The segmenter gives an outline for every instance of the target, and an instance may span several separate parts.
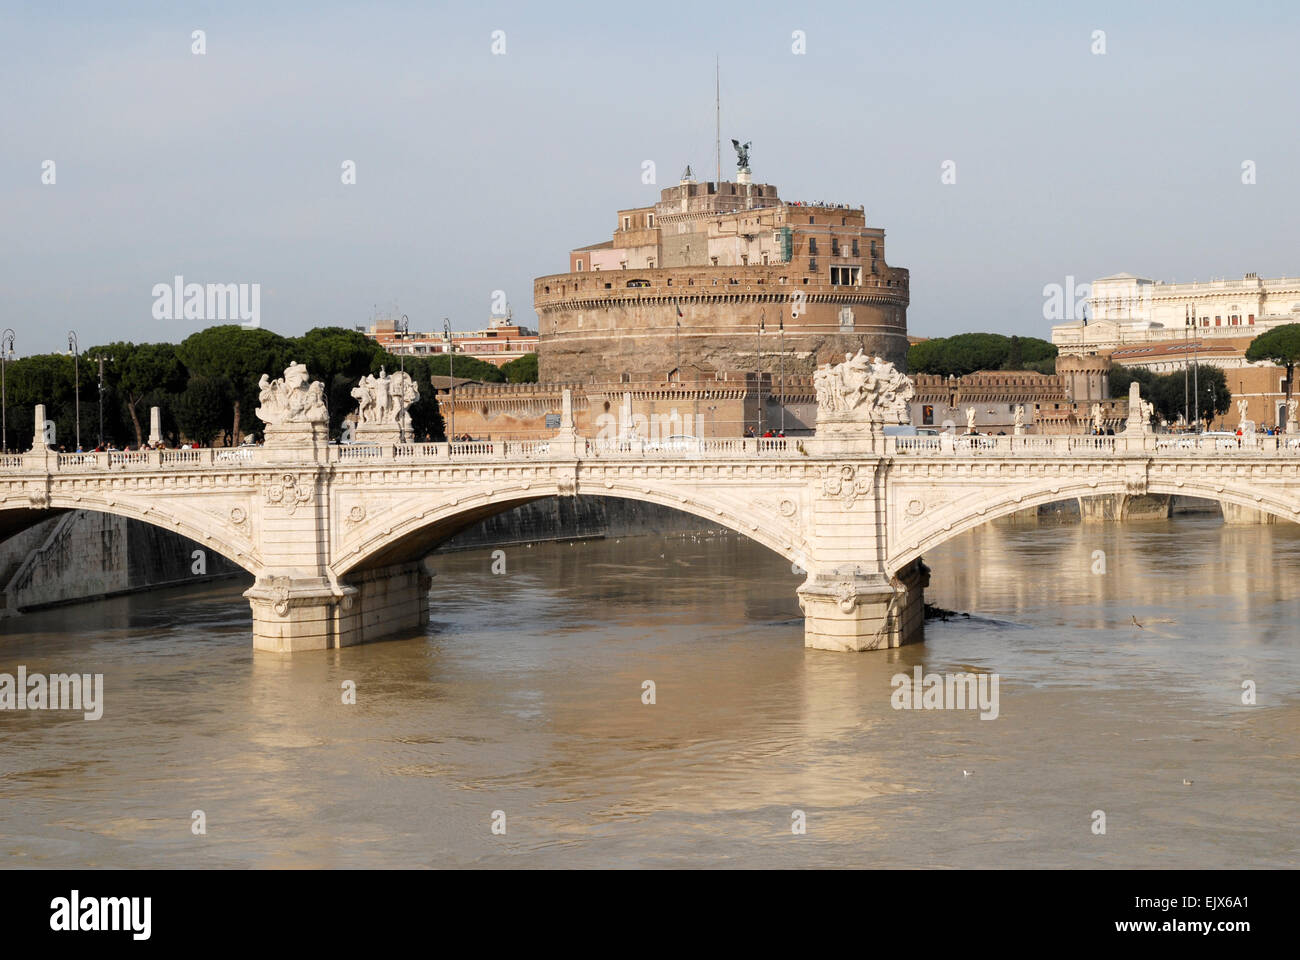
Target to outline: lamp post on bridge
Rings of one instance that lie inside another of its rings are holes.
[[[764,401],[762,395],[762,364],[761,341],[765,326],[765,310],[760,315],[760,322],[758,327],[756,353],[757,360],[756,365],[756,393],[758,409],[758,425],[757,436],[761,438],[763,434],[764,410]]]
[[[0,452],[8,453],[7,440],[7,397],[5,379],[5,368],[13,353],[15,334],[11,328],[6,328],[0,336]]]
[[[784,436],[785,430],[786,396],[784,373],[784,313],[779,316],[779,351],[780,373],[781,435]]]
[[[104,364],[106,361],[111,362],[111,358],[100,354],[93,358],[98,362],[98,417],[99,421],[98,432],[98,445],[103,447],[104,443],[103,415],[104,379]]]
[[[80,433],[79,400],[79,343],[75,331],[69,331],[68,338],[69,351],[74,357],[74,404],[75,438],[77,452],[81,452]]]
[[[455,413],[454,398],[455,383],[454,372],[454,345],[448,318],[444,317],[444,339],[447,345],[447,350],[449,357],[449,378],[450,382],[449,393],[449,402],[451,415],[450,426],[450,431],[447,435],[449,443],[453,442],[454,434],[454,417]]]

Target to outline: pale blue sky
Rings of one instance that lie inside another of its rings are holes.
[[[531,278],[566,269],[568,249],[610,237],[616,208],[651,203],[690,161],[703,178],[713,170],[713,55],[722,59],[724,171],[735,171],[728,139],[753,140],[753,174],[791,198],[865,203],[869,224],[885,227],[889,262],[912,269],[911,332],[930,336],[980,329],[1044,335],[1042,285],[1127,271],[1160,279],[1300,274],[1299,12],[1296,3],[868,4],[852,3],[604,4],[234,3],[4,4],[0,20],[0,309],[23,354],[64,348],[69,327],[82,341],[180,339],[204,323],[153,320],[151,288],[178,273],[195,282],[261,282],[263,326],[290,335],[321,324],[365,324],[375,304],[397,303],[416,329],[485,326],[493,289],[505,289],[519,319],[531,323]],[[191,55],[191,30],[207,31],[207,55]],[[641,163],[657,163],[659,186],[641,184]],[[357,185],[340,184],[342,161],[357,162]],[[957,184],[940,184],[942,161],[957,162]],[[1105,30],[1107,54],[1090,54],[1091,32]],[[491,55],[492,31],[505,30],[507,55]],[[41,163],[57,162],[57,184],[41,185]],[[806,31],[807,54],[791,54],[792,31]],[[1241,184],[1242,161],[1257,163],[1257,184]]]

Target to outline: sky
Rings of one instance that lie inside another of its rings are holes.
[[[260,284],[260,325],[289,336],[320,325],[361,326],[395,305],[416,331],[486,327],[496,290],[504,291],[518,321],[533,325],[532,278],[566,270],[569,249],[611,238],[617,209],[653,203],[690,162],[701,180],[714,176],[714,56],[720,62],[724,178],[735,179],[730,138],[752,141],[752,174],[787,198],[865,204],[868,224],[885,228],[887,262],[911,269],[910,333],[929,337],[978,330],[1049,337],[1043,287],[1126,272],[1161,280],[1300,275],[1300,3],[656,3],[6,3],[0,11],[0,323],[14,330],[18,356],[66,349],[69,329],[83,346],[114,340],[180,340],[209,321],[156,317],[154,285],[174,282]],[[642,183],[645,160],[655,163],[656,184]],[[346,162],[355,164],[355,183],[343,183]]]

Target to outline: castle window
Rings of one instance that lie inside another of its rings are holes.
[[[818,253],[817,246],[817,242],[815,238],[810,238],[809,241],[808,251],[810,256],[814,256]]]
[[[832,256],[838,256],[840,253],[840,246],[837,238],[832,238],[831,243],[831,250]]]
[[[623,216],[623,230],[629,230],[630,228],[631,220],[630,216]]]
[[[859,242],[857,239],[853,239],[852,242],[851,252],[853,257],[859,257]]]
[[[860,277],[860,267],[836,267],[832,266],[830,271],[831,281],[831,285],[858,285]]]
[[[846,225],[847,221],[846,218],[842,217],[841,220],[841,226]]]
[[[581,259],[576,259],[576,272],[582,272],[584,268],[584,261]]]
[[[877,244],[875,240],[870,241],[870,254],[872,258],[877,258]]]
[[[654,213],[647,214],[646,220],[646,224],[648,228],[653,228],[654,224],[654,215]]]

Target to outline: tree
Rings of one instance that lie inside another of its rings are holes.
[[[34,411],[37,404],[46,405],[46,419],[55,423],[56,446],[61,438],[75,437],[74,359],[66,354],[37,354],[6,363],[7,428],[10,449],[30,449],[34,438]],[[86,376],[83,363],[83,380]]]
[[[967,333],[944,338],[934,338],[914,344],[908,349],[907,366],[909,373],[924,373],[945,376],[962,376],[981,370],[999,370],[1028,369],[1038,372],[1052,372],[1058,348],[1048,342],[1034,337],[1007,337],[999,334],[979,333]]]
[[[233,407],[234,390],[227,378],[196,375],[190,379],[184,391],[176,398],[175,407],[176,420],[181,432],[187,439],[198,442],[201,446],[208,446],[213,438],[223,431]]]
[[[1300,359],[1300,324],[1286,324],[1274,328],[1256,337],[1247,348],[1245,359],[1250,363],[1269,362],[1285,369],[1286,377],[1286,397],[1289,406],[1292,395],[1294,370]]]
[[[292,358],[293,341],[261,328],[250,329],[231,324],[211,327],[188,336],[177,348],[176,352],[192,377],[201,376],[210,379],[224,379],[230,384],[232,417],[231,436],[236,443],[241,436],[241,418],[244,412],[256,406],[258,395],[257,385],[262,373],[277,379]],[[253,421],[251,427],[254,434],[261,433],[261,425]]]
[[[1232,395],[1228,387],[1225,372],[1220,367],[1209,365],[1200,365],[1197,372],[1197,393],[1201,418],[1211,422],[1215,417],[1226,413],[1231,407]],[[1181,373],[1167,375],[1178,377],[1181,391]],[[1195,410],[1196,404],[1194,398],[1192,404]]]
[[[141,403],[146,396],[156,389],[171,393],[183,390],[187,379],[185,366],[177,355],[175,346],[167,343],[149,343],[136,345],[129,342],[116,342],[87,351],[87,357],[104,356],[108,358],[105,365],[105,380],[120,393],[123,403],[129,414],[137,446],[143,445],[144,437],[139,417]]]
[[[530,353],[506,363],[500,368],[509,383],[534,383],[538,382],[539,373],[538,368],[538,358],[536,353]]]
[[[1140,367],[1129,367],[1119,364],[1112,364],[1108,376],[1109,397],[1117,399],[1126,398],[1129,394],[1130,384],[1135,380],[1139,383],[1142,394],[1149,399],[1156,375],[1148,369]]]

